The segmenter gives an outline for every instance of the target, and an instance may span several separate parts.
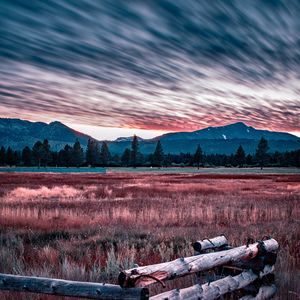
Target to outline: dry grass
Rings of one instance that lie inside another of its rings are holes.
[[[268,234],[279,241],[281,249],[277,265],[276,278],[279,288],[278,299],[300,299],[299,281],[300,273],[300,209],[299,205],[300,193],[300,175],[265,175],[249,174],[245,175],[207,174],[121,174],[0,174],[0,272],[7,273],[37,275],[78,280],[104,282],[114,282],[120,269],[132,267],[135,262],[140,265],[157,263],[179,257],[193,254],[190,244],[197,239],[215,236],[223,232],[234,245],[244,244],[248,237],[261,238]],[[0,299],[41,299],[41,296],[2,292]],[[188,285],[194,282],[192,278],[178,280],[177,285]],[[43,295],[42,299],[58,299]],[[169,283],[169,287],[173,287],[175,283]]]

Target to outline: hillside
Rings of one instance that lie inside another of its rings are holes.
[[[291,134],[283,132],[276,132],[265,130],[259,130],[240,122],[229,124],[230,125],[215,127],[208,127],[204,129],[191,132],[182,132],[170,133],[154,138],[163,141],[186,140],[197,140],[201,139],[218,140],[246,139],[253,140],[259,140],[262,136],[268,140],[272,140],[276,141],[281,140],[297,141],[299,138]]]
[[[58,150],[65,146],[66,143],[73,144],[76,139],[78,139],[82,145],[87,145],[87,140],[91,137],[84,134],[76,131],[72,129],[60,122],[56,121],[48,124],[41,122],[32,122],[18,119],[14,119],[0,118],[0,145],[6,146],[10,146],[15,149],[21,149],[27,146],[32,147],[34,143],[38,140],[48,139],[52,149],[54,150]]]
[[[196,148],[200,144],[205,153],[210,154],[218,153],[221,154],[230,154],[235,152],[239,145],[242,145],[246,153],[254,153],[256,149],[258,141],[263,137],[267,139],[270,147],[270,152],[280,151],[281,152],[295,150],[300,148],[300,138],[288,133],[282,132],[274,132],[266,130],[259,130],[240,122],[218,127],[209,127],[204,129],[191,132],[181,132],[169,133],[147,140],[140,140],[140,148],[141,152],[147,154],[152,153],[158,140],[160,140],[162,144],[165,153],[179,154],[181,152],[185,153],[187,152],[194,153]],[[130,147],[130,139],[123,138],[110,143],[110,148],[112,152],[121,153],[126,147]]]

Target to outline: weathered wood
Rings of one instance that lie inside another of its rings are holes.
[[[169,262],[135,268],[122,271],[119,275],[118,281],[121,286],[129,287],[140,286],[140,287],[147,286],[155,282],[172,279],[201,271],[205,271],[209,269],[236,261],[251,259],[263,252],[268,251],[275,251],[278,249],[278,245],[277,241],[273,239],[270,239],[265,241],[239,247],[228,250],[205,254],[198,255],[185,258],[180,258]]]
[[[118,285],[105,284],[99,283],[81,282],[47,278],[39,277],[34,277],[0,274],[0,290],[4,290],[26,292],[49,294],[56,295],[69,296],[92,299],[122,299],[126,300],[145,299],[149,299],[149,292],[147,288],[122,288]]]
[[[264,267],[266,265],[273,265],[276,263],[277,257],[277,253],[273,252],[268,252],[264,254],[262,254],[250,260],[242,260],[235,262],[234,262],[229,265],[225,265],[221,267],[223,267],[223,272],[225,271],[226,273],[226,269],[235,268],[244,270],[245,269],[251,269],[254,271],[261,271]]]
[[[197,241],[192,245],[195,251],[200,253],[205,250],[212,249],[214,249],[226,246],[228,245],[228,241],[224,235],[222,235],[209,239],[205,239]]]
[[[275,295],[276,291],[276,287],[273,283],[273,285],[265,286],[260,287],[258,294],[256,296],[248,295],[247,295],[243,297],[239,299],[241,300],[266,300],[271,298]]]
[[[210,300],[216,299],[225,294],[232,291],[243,288],[251,283],[257,279],[262,277],[268,274],[273,271],[273,266],[266,266],[264,270],[258,274],[255,273],[251,270],[245,271],[238,275],[233,277],[232,276],[228,276],[222,279],[209,283],[203,284],[202,286],[198,284],[181,290],[177,289],[173,290],[151,297],[150,296],[150,300],[197,300],[201,299]]]

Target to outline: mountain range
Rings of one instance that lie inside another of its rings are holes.
[[[218,127],[211,127],[191,132],[181,132],[169,133],[150,139],[145,139],[139,138],[140,152],[147,154],[152,153],[158,140],[160,140],[165,153],[171,153],[175,154],[188,152],[193,153],[199,144],[200,144],[204,152],[208,154],[214,153],[225,154],[230,154],[235,152],[239,145],[242,145],[246,153],[254,153],[258,142],[262,136],[268,140],[271,152],[277,151],[282,152],[300,149],[300,138],[288,133],[256,129],[241,122]],[[32,147],[34,143],[38,140],[48,139],[52,150],[58,150],[62,148],[67,144],[73,144],[77,138],[84,148],[86,147],[88,139],[93,137],[74,130],[60,122],[56,121],[48,124],[41,122],[33,122],[17,119],[0,118],[0,146],[10,146],[14,149],[22,149],[26,146]],[[121,137],[113,141],[107,141],[109,148],[112,153],[121,154],[127,147],[130,148],[132,137]]]
[[[32,122],[18,119],[0,118],[0,145],[6,146],[10,146],[14,149],[22,149],[26,146],[32,147],[37,140],[41,140],[48,139],[52,148],[53,149],[58,150],[62,148],[67,144],[73,144],[77,138],[83,146],[86,146],[89,138],[91,137],[82,133],[76,131],[72,129],[60,122],[56,121],[49,123],[49,124],[41,122]]]

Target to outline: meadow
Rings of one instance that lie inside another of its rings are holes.
[[[248,238],[261,239],[265,236],[271,236],[279,242],[280,250],[276,266],[277,299],[300,299],[300,279],[300,174],[227,174],[175,173],[165,174],[161,171],[158,173],[120,173],[94,174],[0,173],[0,272],[24,275],[33,275],[84,281],[107,282],[115,283],[119,270],[137,265],[153,264],[193,254],[191,243],[199,239],[225,234],[232,245],[244,245]],[[60,297],[43,296],[31,294],[0,292],[0,299],[51,299],[56,300]],[[190,277],[167,283],[169,288],[189,286],[195,280]],[[150,289],[152,293],[163,290],[159,287],[155,286]]]

